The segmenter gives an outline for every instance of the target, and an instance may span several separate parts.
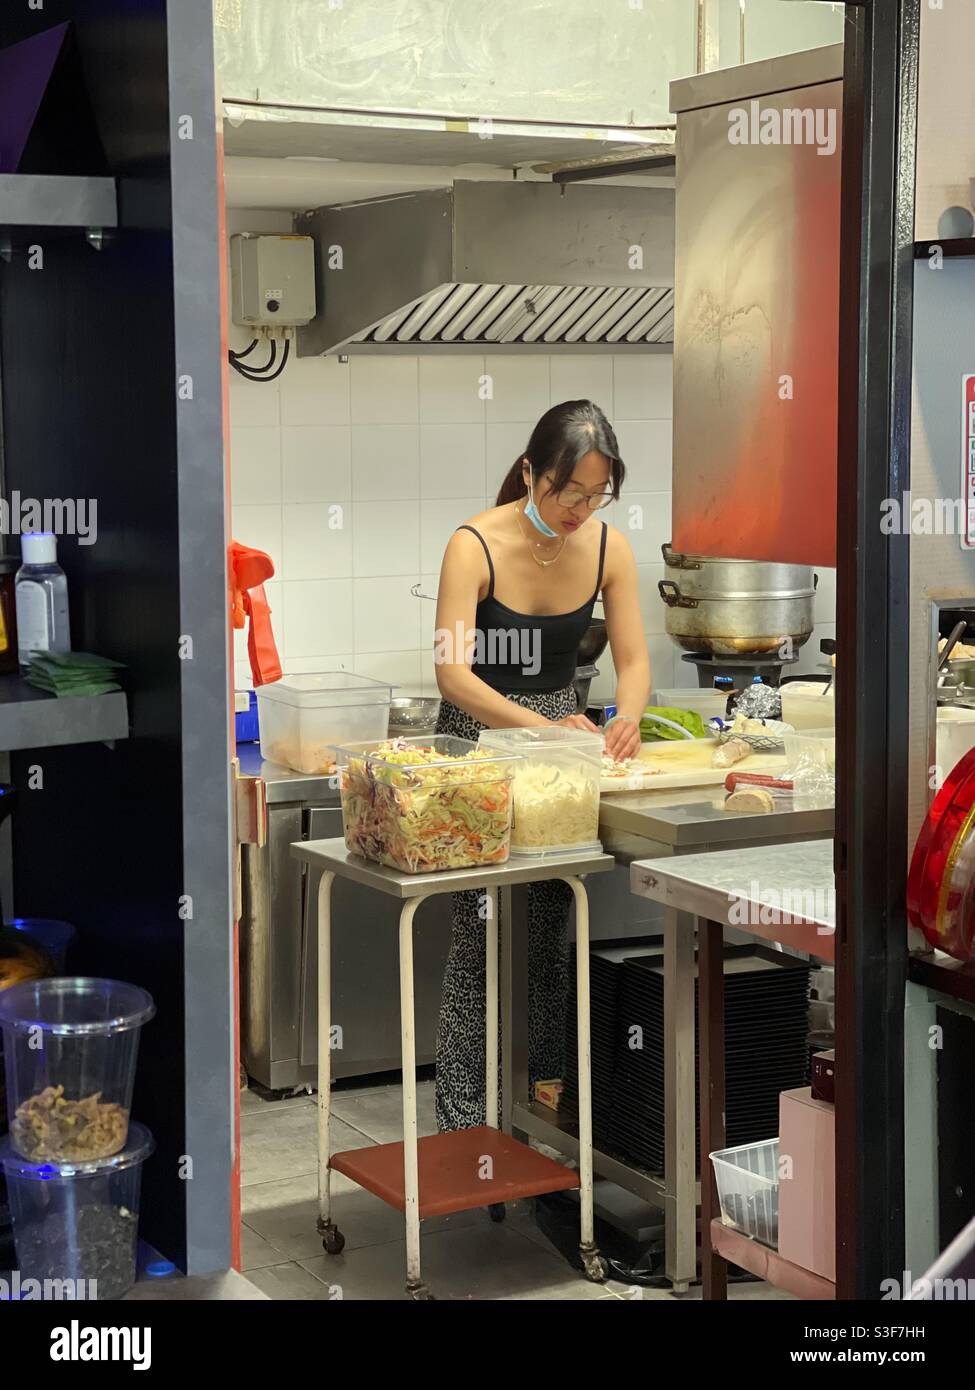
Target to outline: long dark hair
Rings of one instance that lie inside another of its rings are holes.
[[[550,492],[559,492],[567,484],[580,460],[591,452],[597,452],[609,460],[613,497],[618,499],[625,472],[615,434],[603,411],[589,399],[562,402],[546,411],[536,423],[525,450],[514,463],[502,483],[495,504],[501,506],[527,495],[527,487],[523,477],[523,461],[528,459],[534,486],[544,474],[551,474]]]

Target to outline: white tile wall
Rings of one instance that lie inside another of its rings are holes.
[[[276,384],[251,384],[235,376],[230,389],[234,537],[270,552],[277,574],[268,588],[276,637],[286,672],[341,668],[391,680],[405,693],[436,690],[431,650],[435,605],[410,594],[412,584],[434,595],[442,550],[454,528],[491,501],[506,471],[524,448],[536,419],[554,402],[589,397],[601,404],[615,425],[629,476],[621,502],[604,515],[628,535],[637,558],[641,603],[656,685],[694,684],[693,675],[664,631],[664,611],[656,589],[663,572],[659,546],[670,537],[671,475],[671,358],[664,354],[514,354],[407,356],[295,359]],[[817,631],[804,649],[798,670],[816,669],[819,637],[834,634],[834,577],[830,571],[821,576]],[[249,684],[245,638],[238,633],[235,645],[237,684]],[[607,652],[593,693],[610,696],[615,675]]]

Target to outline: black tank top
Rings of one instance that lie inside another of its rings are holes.
[[[485,540],[475,528],[467,525],[458,528],[471,531],[481,543],[489,566],[489,586],[486,596],[477,604],[475,646],[471,669],[481,680],[502,694],[529,692],[543,693],[561,690],[571,684],[577,665],[578,647],[592,620],[593,609],[602,585],[607,533],[606,523],[602,524],[596,585],[591,598],[579,608],[571,612],[551,615],[525,615],[512,610],[494,597],[495,572],[491,555]]]

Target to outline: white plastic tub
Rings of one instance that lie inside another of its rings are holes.
[[[773,1249],[777,1249],[779,1192],[778,1160],[779,1140],[775,1138],[760,1143],[712,1152],[709,1156],[714,1169],[723,1223]]]
[[[393,686],[383,682],[345,672],[324,672],[289,676],[256,689],[262,757],[266,760],[279,763],[310,775],[328,775],[335,772],[335,748],[345,744],[381,740],[386,737]]]
[[[603,746],[602,735],[556,726],[485,730],[480,734],[479,746],[500,754],[515,755],[519,760],[514,766],[512,825],[510,847],[512,855],[552,855],[599,850],[598,825]]]
[[[789,681],[779,687],[782,700],[782,720],[798,730],[819,730],[835,726],[835,709],[834,686],[815,682]]]

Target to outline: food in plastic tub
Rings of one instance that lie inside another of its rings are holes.
[[[42,1291],[36,1297],[55,1297],[54,1292],[44,1292],[44,1281],[74,1280],[74,1298],[119,1300],[135,1282],[142,1165],[155,1148],[152,1137],[142,1125],[131,1123],[123,1150],[102,1160],[56,1165],[32,1162],[19,1154],[7,1140],[0,1147],[0,1164],[5,1175],[22,1291],[27,1279],[40,1281]]]
[[[443,735],[371,742],[337,749],[345,841],[349,851],[409,874],[501,863],[508,859],[511,809],[512,758],[488,753],[470,741]]]
[[[0,994],[0,1024],[3,1034],[10,1140],[16,1150],[32,1162],[89,1162],[111,1155],[126,1145],[140,1027],[156,1012],[150,995],[139,987],[117,981],[80,977],[63,977],[22,983]]]
[[[310,775],[330,775],[336,771],[336,748],[341,745],[385,739],[387,735],[392,688],[389,684],[346,672],[324,672],[311,674],[286,676],[280,680],[257,688],[261,751],[264,758]]]
[[[605,746],[601,735],[555,726],[486,730],[480,734],[479,747],[519,757],[514,775],[511,855],[546,855],[600,849],[598,830],[600,784]]]
[[[709,1155],[714,1169],[723,1223],[775,1250],[778,1245],[778,1219],[779,1197],[778,1156],[779,1140],[775,1138],[763,1142],[713,1152]]]

